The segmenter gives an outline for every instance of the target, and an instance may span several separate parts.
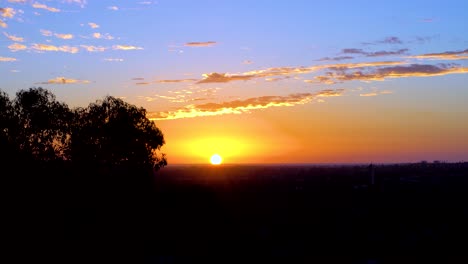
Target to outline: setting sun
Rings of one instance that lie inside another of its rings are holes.
[[[216,154],[215,154],[211,156],[210,160],[211,164],[216,165],[218,165],[222,163],[222,157],[220,155]]]

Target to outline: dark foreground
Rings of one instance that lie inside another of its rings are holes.
[[[424,263],[429,260],[441,263],[468,263],[468,163],[446,164],[405,164],[404,165],[323,167],[299,166],[169,166],[156,173],[153,177],[137,177],[131,173],[106,172],[104,176],[79,175],[65,170],[55,175],[31,175],[22,180],[13,181],[20,189],[6,190],[8,207],[4,217],[11,220],[5,225],[8,235],[8,251],[13,253],[18,263],[29,260],[68,263],[187,263],[204,262],[225,263],[272,262],[295,263]],[[376,177],[372,185],[372,173]]]

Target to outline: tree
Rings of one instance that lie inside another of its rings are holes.
[[[79,108],[75,110],[75,121],[73,125],[71,141],[71,159],[80,164],[90,164],[112,166],[121,165],[142,168],[160,168],[167,164],[166,159],[164,154],[158,154],[162,145],[165,143],[163,135],[153,122],[146,118],[146,110],[127,103],[111,96],[107,96],[103,100],[91,104],[86,108]]]
[[[56,101],[55,97],[50,91],[40,88],[31,88],[28,90],[22,90],[17,93],[13,102],[14,114],[18,122],[17,131],[15,131],[15,141],[21,152],[29,154],[36,161],[42,161],[61,160],[68,159],[68,146],[70,138],[70,121],[73,117],[72,113],[66,104]]]
[[[15,149],[14,143],[12,137],[15,130],[15,126],[17,126],[17,122],[14,117],[14,112],[12,104],[8,96],[4,91],[0,91],[0,160],[6,164],[10,166],[9,162],[13,161],[17,153],[17,149]]]

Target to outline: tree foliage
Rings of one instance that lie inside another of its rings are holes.
[[[164,138],[162,133],[153,122],[146,118],[146,110],[127,103],[111,96],[107,96],[103,100],[92,103],[87,108],[79,108],[72,110],[64,103],[57,101],[55,97],[50,91],[40,88],[32,88],[28,90],[22,90],[17,93],[15,98],[12,102],[5,92],[0,91],[0,144],[2,157],[10,155],[12,151],[21,154],[23,161],[26,156],[32,161],[45,163],[53,161],[69,162],[78,166],[88,165],[107,166],[126,166],[142,168],[159,168],[166,165],[166,159],[164,154],[160,154],[160,149],[164,142]]]

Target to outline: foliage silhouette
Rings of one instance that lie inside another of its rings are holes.
[[[103,100],[91,104],[86,108],[80,108],[75,110],[75,121],[72,126],[71,157],[74,161],[84,164],[93,164],[111,166],[119,165],[124,166],[155,168],[159,168],[167,164],[164,153],[160,155],[156,154],[164,143],[164,138],[162,132],[157,128],[153,122],[146,118],[146,110],[126,103],[120,99],[108,96]]]
[[[161,146],[165,143],[163,135],[153,122],[146,118],[146,110],[127,103],[111,96],[106,96],[104,100],[91,103],[88,107],[71,110],[65,103],[59,102],[51,92],[42,88],[31,88],[27,90],[22,90],[16,93],[16,98],[11,101],[5,92],[0,91],[0,141],[2,161],[11,160],[17,153],[22,158],[15,158],[22,163],[32,162],[46,164],[55,164],[59,162],[71,164],[77,167],[84,166],[89,167],[104,166],[111,167],[115,166],[144,169],[159,169],[167,164],[165,154],[159,154]]]
[[[18,125],[14,127],[15,141],[21,152],[30,155],[34,161],[43,161],[63,160],[68,159],[70,132],[70,121],[74,116],[66,104],[58,102],[55,97],[51,92],[41,88],[34,89],[32,88],[28,90],[22,90],[17,93],[13,104],[14,114]]]

